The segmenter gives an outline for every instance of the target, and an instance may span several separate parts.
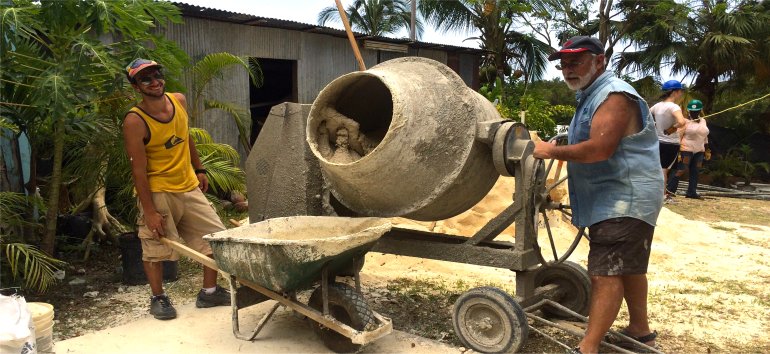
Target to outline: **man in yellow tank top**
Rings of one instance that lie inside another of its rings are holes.
[[[203,193],[208,189],[208,180],[194,143],[189,134],[185,95],[178,93],[166,93],[162,66],[152,60],[136,59],[127,66],[126,75],[133,88],[142,95],[142,100],[126,114],[123,124],[124,143],[131,163],[132,173],[139,206],[138,235],[142,244],[144,269],[151,289],[150,312],[158,319],[171,319],[176,317],[176,311],[162,287],[162,261],[179,259],[178,253],[158,240],[161,236],[176,241],[183,238],[188,247],[211,257],[212,249],[201,236],[226,229]],[[204,266],[203,287],[198,294],[196,306],[200,308],[230,304],[230,293],[216,284],[217,271]]]

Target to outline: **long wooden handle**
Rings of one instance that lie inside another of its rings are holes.
[[[365,71],[366,69],[365,65],[359,50],[357,43],[353,34],[346,14],[340,0],[335,0],[336,5],[337,7],[344,26],[346,30],[348,38],[351,44],[355,56],[357,60],[359,65],[360,71]]]
[[[216,263],[213,259],[194,250],[178,242],[171,240],[164,237],[160,237],[159,240],[166,245],[173,248],[177,251],[186,256],[200,263],[209,268],[219,271],[219,269]]]

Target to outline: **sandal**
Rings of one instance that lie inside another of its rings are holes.
[[[618,335],[607,334],[604,339],[605,342],[615,345],[622,348],[631,350],[635,349],[639,349],[639,343],[643,344],[658,350],[659,348],[658,344],[648,345],[646,343],[653,341],[657,338],[659,332],[654,331],[649,334],[642,336],[633,336],[625,332],[625,329],[618,332],[625,336],[630,338],[638,343],[634,343],[629,341],[625,338],[617,336]]]

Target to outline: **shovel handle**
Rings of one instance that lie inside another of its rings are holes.
[[[359,65],[359,71],[365,71],[366,67],[363,60],[349,22],[343,6],[340,0],[335,0],[336,5],[345,29],[356,59]]]
[[[176,241],[170,240],[164,237],[160,237],[159,241],[170,247],[171,247],[180,253],[202,264],[207,267],[218,271],[219,269],[216,263],[213,259],[194,250]]]

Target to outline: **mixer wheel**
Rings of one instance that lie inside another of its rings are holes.
[[[487,353],[514,353],[521,349],[528,337],[528,326],[526,314],[519,304],[515,302],[513,298],[502,290],[494,287],[478,287],[470,290],[462,294],[455,303],[453,309],[453,324],[455,332],[465,346],[478,352]]]
[[[330,315],[335,319],[359,331],[367,330],[375,324],[374,315],[362,295],[352,287],[341,283],[330,283],[328,286],[328,298]],[[313,328],[315,332],[323,342],[326,347],[335,352],[340,353],[353,353],[358,351],[363,345],[352,343],[349,338],[335,331],[324,326],[320,323],[310,320]],[[321,313],[323,310],[323,300],[322,289],[320,286],[313,291],[307,304]]]
[[[590,278],[585,268],[578,264],[570,261],[551,265],[547,267],[540,267],[535,276],[535,287],[545,286],[551,284],[557,284],[562,291],[563,296],[558,299],[552,299],[561,305],[575,312],[585,316],[587,315],[590,307],[591,289],[591,283]],[[558,309],[545,306],[541,310],[545,316],[553,318],[569,319],[574,317]]]

